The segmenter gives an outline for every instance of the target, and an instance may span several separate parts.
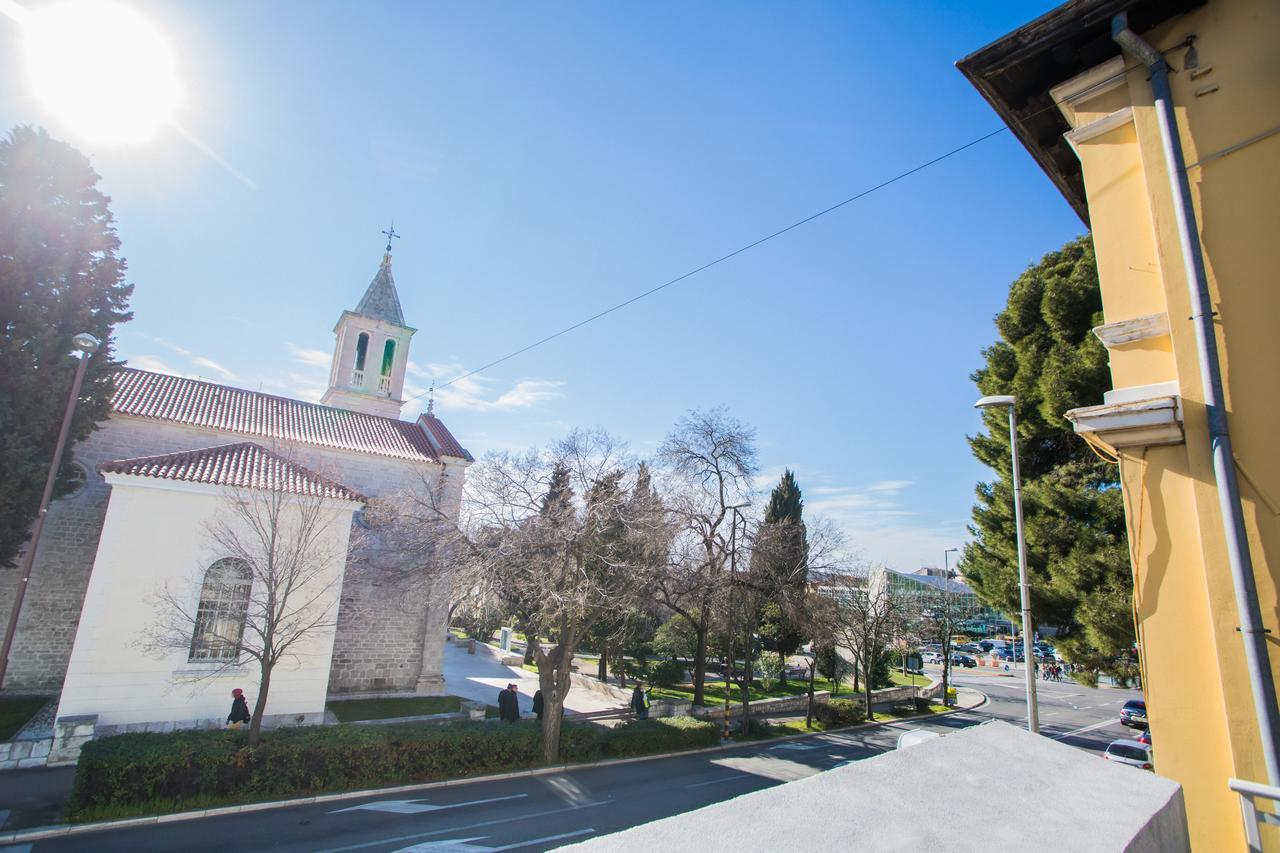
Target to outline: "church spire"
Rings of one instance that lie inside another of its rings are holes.
[[[406,325],[391,269],[392,240],[400,236],[393,226],[382,232],[387,238],[386,250],[379,268],[354,311],[344,311],[335,328],[335,347],[328,388],[321,400],[322,404],[393,418],[398,417],[403,403],[403,388],[410,341],[416,330]]]
[[[390,228],[381,232],[387,237],[385,252],[379,269],[363,297],[355,308],[355,313],[364,316],[393,323],[400,326],[405,326],[403,314],[391,270],[392,239],[398,239],[402,236],[394,230],[394,219]]]

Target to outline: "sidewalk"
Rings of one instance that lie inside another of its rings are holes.
[[[532,713],[532,696],[539,688],[538,675],[518,666],[507,666],[500,663],[504,653],[488,644],[477,643],[475,655],[468,654],[467,649],[448,643],[445,648],[443,671],[447,693],[491,705],[497,705],[498,693],[509,683],[515,683],[519,692],[519,705],[522,712]],[[567,714],[584,714],[603,711],[615,711],[623,707],[622,703],[603,694],[572,686],[564,702]]]
[[[59,824],[65,821],[64,808],[72,788],[76,767],[18,769],[0,772],[0,830],[7,831],[24,828]]]

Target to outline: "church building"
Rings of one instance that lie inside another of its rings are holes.
[[[328,388],[320,404],[125,366],[117,372],[110,417],[72,451],[82,482],[74,492],[51,505],[37,554],[4,685],[11,690],[60,692],[58,718],[91,718],[98,732],[210,725],[225,718],[234,686],[256,695],[259,667],[226,640],[228,620],[243,620],[252,581],[239,561],[218,551],[208,532],[230,495],[271,488],[323,501],[324,537],[333,559],[319,571],[332,616],[275,669],[266,712],[268,723],[319,722],[327,697],[378,694],[437,694],[445,692],[442,668],[450,594],[423,571],[387,573],[351,570],[351,534],[369,526],[361,511],[369,500],[423,487],[436,490],[446,515],[457,518],[464,474],[473,459],[429,407],[415,421],[400,420],[412,328],[405,322],[392,273],[391,245],[360,302],[338,318]],[[179,595],[189,586],[193,619],[191,643],[162,655],[142,642],[157,623],[160,592]],[[13,600],[13,579],[0,588],[0,607]]]

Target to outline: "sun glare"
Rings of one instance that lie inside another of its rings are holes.
[[[146,141],[173,116],[182,97],[174,54],[166,39],[151,23],[127,6],[102,0],[71,0],[30,11],[23,19],[26,62],[35,96],[55,116],[96,143],[117,144]]]

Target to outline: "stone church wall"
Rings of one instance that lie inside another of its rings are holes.
[[[5,689],[56,692],[62,685],[104,519],[109,490],[95,466],[108,461],[248,441],[293,454],[298,463],[328,475],[373,498],[413,485],[440,469],[434,463],[420,463],[118,415],[74,448],[74,458],[88,473],[82,490],[51,505],[29,584],[6,678]],[[415,690],[433,692],[440,681],[448,604],[446,596],[436,597],[429,583],[389,580],[374,567],[351,574],[343,585],[329,689],[336,693]],[[9,612],[19,574],[16,570],[0,571],[0,612]],[[462,476],[458,469],[447,499],[456,508]],[[151,595],[152,590],[139,590],[139,596]],[[183,566],[174,571],[198,570]]]

